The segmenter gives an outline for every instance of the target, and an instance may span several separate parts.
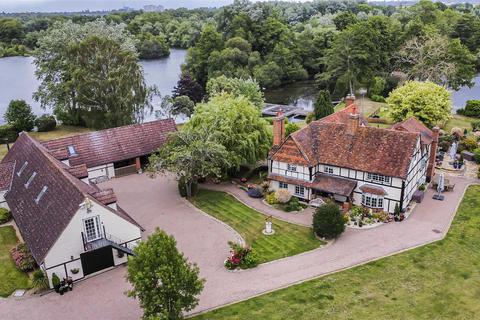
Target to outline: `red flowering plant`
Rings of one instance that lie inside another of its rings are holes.
[[[244,247],[240,244],[229,241],[229,245],[231,249],[230,252],[230,256],[226,259],[225,263],[225,267],[230,270],[233,270],[239,267],[239,268],[243,269],[252,268],[258,265],[258,258],[256,254],[252,249],[248,247]]]
[[[22,244],[19,244],[11,250],[11,255],[14,262],[17,267],[21,270],[25,272],[32,271],[37,266],[35,261],[30,251],[26,245],[25,243],[20,243]]]

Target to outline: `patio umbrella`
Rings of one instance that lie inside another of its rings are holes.
[[[440,194],[444,189],[445,185],[445,177],[443,171],[440,175],[438,183],[437,190],[439,192],[439,196]]]
[[[455,160],[455,158],[457,151],[457,142],[453,142],[450,149],[450,158],[453,160]]]

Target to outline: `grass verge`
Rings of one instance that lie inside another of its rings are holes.
[[[30,286],[30,281],[28,275],[17,268],[16,267],[10,255],[10,251],[18,242],[18,240],[14,228],[11,226],[0,227],[0,297],[7,297],[16,289],[28,289]]]
[[[226,193],[201,189],[198,194],[192,201],[195,206],[210,215],[224,222],[236,230],[257,253],[259,257],[259,263],[267,262],[294,255],[317,248],[323,243],[314,236],[311,228],[296,225],[276,219],[272,219],[272,224],[275,231],[274,235],[266,236],[262,234],[265,224],[265,215],[262,214],[238,201],[232,196]]]
[[[480,186],[472,186],[467,191],[447,237],[441,241],[344,271],[277,291],[195,317],[194,319],[359,319],[477,319],[480,312],[480,244]]]

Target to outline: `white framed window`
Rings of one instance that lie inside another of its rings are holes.
[[[383,203],[384,199],[383,196],[375,195],[367,193],[363,193],[362,196],[362,205],[363,205],[370,208],[383,208]]]
[[[97,216],[93,217],[87,218],[83,220],[84,225],[85,239],[88,242],[94,241],[101,238],[100,220],[99,216]]]
[[[25,169],[28,164],[28,161],[25,161],[21,168],[17,171],[17,176],[19,176],[20,177],[22,173]]]
[[[35,200],[35,202],[38,204],[39,203],[41,199],[44,195],[48,189],[47,185],[46,187],[45,185],[40,192]]]
[[[334,170],[334,168],[330,166],[324,166],[324,172],[329,174],[333,174]]]
[[[301,196],[303,197],[305,193],[305,188],[302,186],[295,186],[295,195]]]
[[[390,177],[374,173],[367,173],[367,180],[370,180],[375,182],[384,183],[390,183]]]
[[[37,174],[36,172],[33,172],[31,176],[29,178],[25,185],[25,188],[27,188],[27,190],[33,180]]]
[[[66,148],[68,148],[68,152],[70,156],[74,156],[77,155],[76,151],[73,145],[70,145]]]
[[[297,167],[294,165],[287,164],[287,170],[290,171],[296,172],[297,171]]]
[[[282,189],[288,189],[288,184],[283,182],[279,182],[279,188]]]

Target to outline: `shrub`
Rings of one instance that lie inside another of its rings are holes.
[[[288,190],[286,189],[278,189],[275,193],[275,198],[277,203],[284,204],[288,202],[289,202],[292,197],[292,196]]]
[[[371,98],[372,101],[376,102],[380,102],[384,103],[386,101],[384,97],[380,95],[372,95]]]
[[[440,143],[439,141],[439,146],[442,151],[447,152],[449,149],[451,145],[451,142],[447,141],[441,141]]]
[[[300,211],[302,208],[299,201],[297,197],[292,197],[289,202],[285,205],[285,211],[289,212],[294,211]]]
[[[52,276],[52,284],[54,287],[58,285],[60,285],[60,279],[56,273],[53,273]]]
[[[382,95],[385,89],[387,83],[385,79],[381,77],[377,76],[372,79],[368,92],[372,100],[375,101],[374,98],[376,95],[377,97]]]
[[[18,133],[11,125],[7,124],[5,125],[0,125],[0,143],[6,143],[6,142],[10,143],[15,142],[18,137]]]
[[[317,208],[314,214],[313,219],[313,229],[316,234],[321,237],[330,238],[335,238],[345,231],[345,226],[343,216],[338,206],[334,203],[326,203]]]
[[[477,141],[475,137],[470,136],[468,137],[467,137],[460,142],[460,144],[463,148],[465,150],[472,151],[478,147]],[[460,150],[459,152],[461,152]]]
[[[478,121],[474,121],[471,123],[472,129],[472,131],[480,131],[480,120],[476,120]]]
[[[285,128],[285,137],[287,137],[291,134],[300,129],[299,125],[295,123],[288,123]]]
[[[31,271],[36,267],[36,263],[33,257],[25,243],[20,243],[22,244],[19,244],[11,250],[11,254],[12,258],[13,259],[16,266],[21,270],[25,272],[27,272]]]
[[[231,255],[227,259],[225,262],[225,267],[230,270],[233,270],[239,267],[242,269],[252,268],[258,266],[258,257],[256,253],[250,248],[241,246],[240,244],[230,241],[228,243],[231,249],[230,251]]]
[[[47,277],[44,271],[40,269],[36,269],[38,270],[35,270],[32,276],[32,284],[35,289],[39,290],[43,290],[49,288],[48,278]]]
[[[266,194],[265,200],[268,204],[273,205],[277,202],[276,201],[275,193],[273,192]]]
[[[49,115],[45,114],[35,119],[35,126],[37,126],[38,131],[41,132],[53,131],[56,127],[57,123],[55,117],[51,115]]]
[[[480,164],[480,148],[478,148],[473,151],[473,152],[475,156],[475,160],[477,164]]]
[[[466,105],[462,112],[464,114],[462,115],[473,117],[480,117],[480,100],[467,100]]]
[[[12,215],[10,211],[8,209],[4,208],[0,208],[0,224],[3,224],[10,221],[12,219]]]
[[[247,192],[248,196],[252,197],[253,198],[262,198],[263,196],[263,194],[261,190],[257,188],[249,188]]]
[[[455,127],[451,129],[451,135],[455,136],[457,138],[462,138],[463,136],[463,130],[461,128]]]
[[[263,181],[260,185],[261,188],[263,193],[266,194],[268,193],[270,186],[270,185],[269,181]]]
[[[10,124],[13,128],[19,132],[22,131],[31,131],[34,126],[35,116],[32,111],[31,106],[27,104],[24,100],[12,100],[9,105],[5,113],[4,117],[8,124]]]
[[[313,112],[309,112],[307,115],[305,120],[307,124],[308,124],[314,120],[315,120],[315,114]]]

